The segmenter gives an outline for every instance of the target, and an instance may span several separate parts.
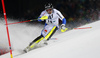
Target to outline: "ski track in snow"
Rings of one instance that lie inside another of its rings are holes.
[[[47,46],[35,49],[27,53],[23,54],[21,54],[23,49],[34,39],[41,34],[41,30],[43,29],[44,25],[38,24],[36,25],[32,24],[34,25],[29,25],[25,23],[21,24],[19,24],[9,25],[9,31],[12,45],[13,51],[14,49],[13,54],[14,57],[12,58],[100,58],[100,31],[100,21],[95,21],[97,22],[94,22],[80,27],[93,27],[89,29],[83,29],[73,30],[75,29],[66,32],[64,33],[60,33],[59,35],[59,31],[57,32],[55,36],[53,36],[53,38],[57,38],[57,40],[52,40],[48,41],[49,45],[47,45]],[[4,20],[0,21],[0,43],[5,44],[3,45],[8,46],[7,41],[7,35],[5,35],[6,33],[6,26],[4,25],[4,21],[2,21]],[[0,56],[0,58],[10,58],[10,56],[8,52],[7,54]],[[11,21],[9,22],[13,22],[15,21]],[[6,43],[3,43],[4,42]]]

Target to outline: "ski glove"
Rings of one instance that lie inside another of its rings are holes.
[[[44,20],[48,19],[48,16],[43,16],[40,18],[39,19],[43,21]]]
[[[69,29],[65,27],[65,24],[62,24],[61,27],[61,32],[64,32]]]

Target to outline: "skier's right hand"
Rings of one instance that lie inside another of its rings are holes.
[[[39,19],[43,21],[44,20],[48,19],[48,16],[43,16],[39,18]]]

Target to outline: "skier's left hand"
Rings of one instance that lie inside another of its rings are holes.
[[[61,27],[61,32],[64,32],[69,29],[65,27],[65,24],[62,24]]]

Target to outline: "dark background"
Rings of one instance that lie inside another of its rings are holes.
[[[70,19],[66,21],[70,21],[71,19],[69,18],[73,18],[74,21],[76,17],[77,20],[77,18],[84,17],[86,18],[92,16],[90,15],[94,13],[92,12],[95,12],[99,10],[100,10],[100,0],[3,0],[5,1],[5,5],[7,16],[7,17],[20,18],[29,19],[33,19],[37,18],[44,9],[44,5],[47,3],[52,3],[54,5],[54,9],[55,8],[61,11],[61,12],[65,17],[66,19]],[[0,2],[0,14],[3,14],[2,10],[2,6]]]
[[[23,17],[25,15],[29,14],[30,12],[33,13],[34,11],[35,15],[36,16],[40,14],[37,14],[44,10],[44,7],[45,3],[49,2],[50,1],[50,3],[54,4],[56,1],[55,0],[4,0],[5,2],[5,6],[7,14],[7,16],[21,17]],[[2,6],[0,2],[0,13],[2,13]],[[33,16],[34,16],[34,15],[33,14]]]

